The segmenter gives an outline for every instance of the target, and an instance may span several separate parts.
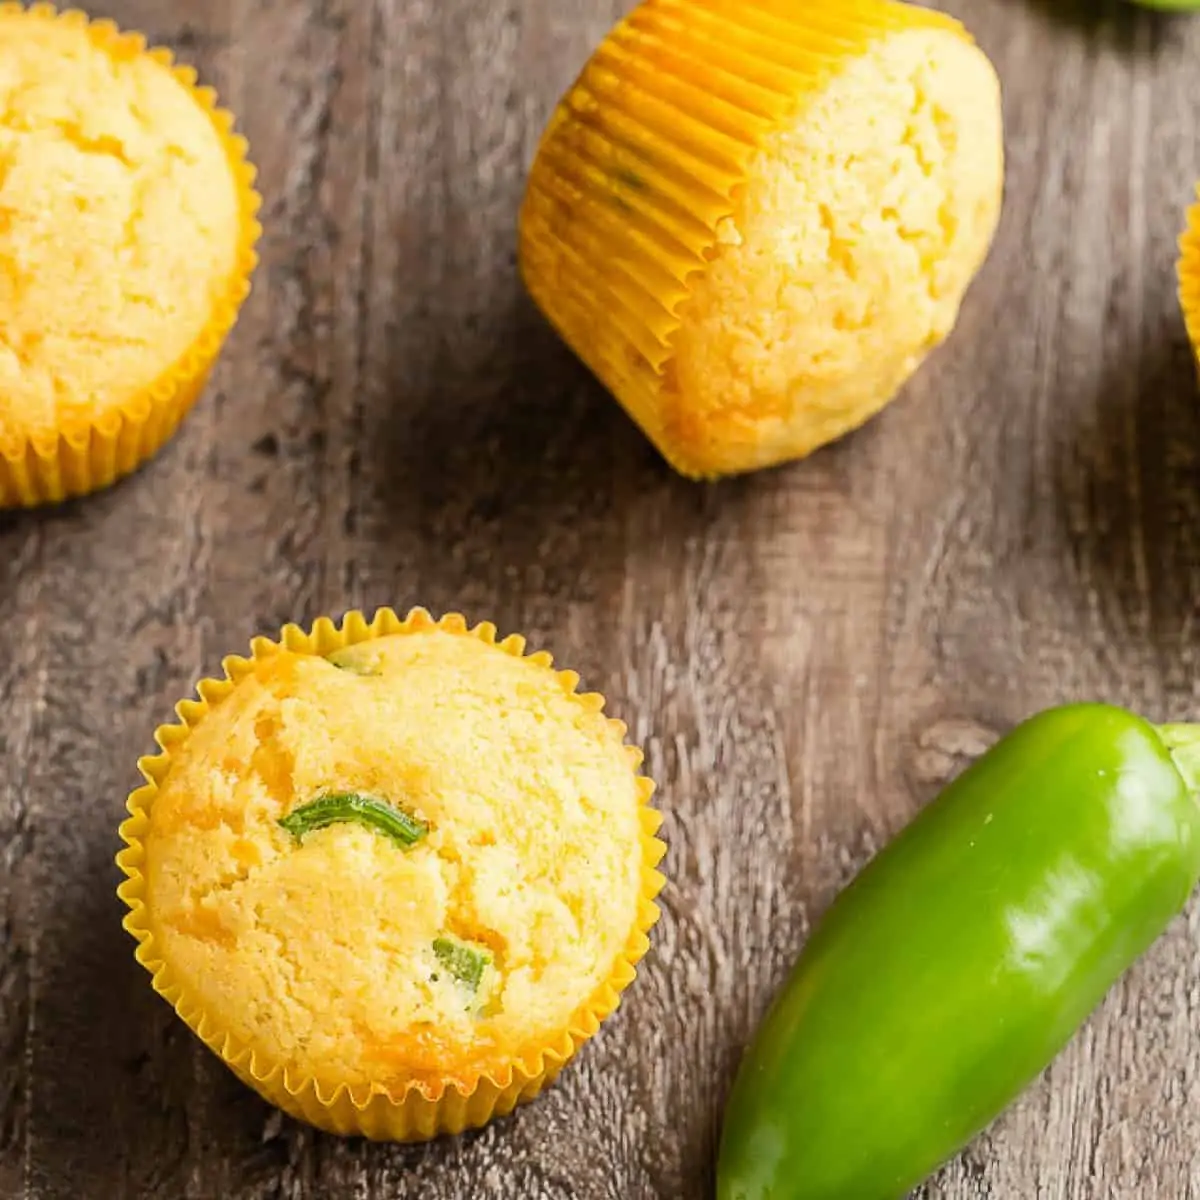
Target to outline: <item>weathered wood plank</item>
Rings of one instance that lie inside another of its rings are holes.
[[[1010,162],[1007,209],[996,251],[968,300],[959,330],[894,408],[853,438],[798,467],[703,489],[674,478],[529,308],[515,274],[513,228],[525,170],[549,107],[627,0],[109,0],[104,13],[178,48],[238,113],[262,172],[267,232],[257,287],[206,399],[162,458],[114,492],[54,512],[0,518],[0,1197],[228,1198],[521,1196],[534,1200],[689,1200],[710,1195],[720,1108],[741,1048],[815,918],[853,871],[970,757],[1022,715],[1067,696],[1107,696],[1176,719],[1199,716],[1196,597],[1200,592],[1200,405],[1173,294],[1173,245],[1200,161],[1193,83],[1200,24],[1158,20],[1125,5],[974,0],[954,4],[998,63],[1005,82]],[[585,674],[646,747],[667,813],[671,879],[654,953],[618,1016],[543,1101],[478,1135],[413,1150],[336,1141],[280,1118],[233,1080],[152,995],[119,927],[113,835],[136,758],[175,698],[253,633],[349,606],[422,602],[519,628]],[[1118,989],[1041,1084],[923,1193],[931,1200],[1200,1197],[1198,914],[1194,908]]]

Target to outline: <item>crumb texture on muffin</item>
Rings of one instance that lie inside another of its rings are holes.
[[[565,1026],[607,978],[636,926],[643,866],[635,757],[597,705],[569,691],[555,671],[472,637],[428,629],[371,641],[326,658],[285,652],[260,660],[178,748],[152,808],[144,846],[148,920],[162,955],[194,1000],[241,1042],[301,1077],[402,1090],[416,1080],[470,1086],[482,1075],[503,1069]],[[355,793],[384,800],[429,830],[407,848],[363,824],[343,821],[295,837],[278,822],[304,805],[330,793]],[[485,986],[477,997],[464,985],[474,949],[488,958]]]
[[[668,434],[686,458],[718,471],[750,469],[804,454],[859,425],[884,405],[955,322],[964,292],[986,255],[998,220],[1003,174],[999,85],[986,56],[954,31],[923,29],[891,34],[853,59],[782,128],[765,139],[749,166],[732,215],[717,226],[718,243],[683,307],[665,383]]]
[[[238,187],[221,133],[208,112],[161,58],[140,51],[137,42],[76,19],[0,6],[0,444],[51,436],[71,418],[95,419],[139,396],[171,370],[202,334],[236,272],[242,224]]]

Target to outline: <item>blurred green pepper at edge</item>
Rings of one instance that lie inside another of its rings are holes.
[[[1015,729],[946,788],[840,895],[815,930],[744,1058],[727,1107],[718,1167],[717,1200],[898,1200],[990,1123],[1052,1060],[1127,967],[1166,929],[1200,878],[1200,808],[1195,797],[1200,729],[1184,726],[1157,728],[1128,712],[1102,705],[1075,705],[1046,711]]]

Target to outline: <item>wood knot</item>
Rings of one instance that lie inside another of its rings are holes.
[[[912,771],[916,780],[925,784],[938,784],[946,782],[962,771],[970,763],[987,751],[1000,737],[996,731],[970,718],[947,718],[936,722],[919,735],[912,762]]]

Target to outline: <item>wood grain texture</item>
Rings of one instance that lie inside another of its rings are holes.
[[[705,488],[676,479],[532,312],[516,280],[513,226],[525,170],[552,103],[627,0],[107,0],[90,8],[175,47],[238,113],[262,173],[267,233],[256,288],[204,401],[160,459],[115,491],[55,510],[0,519],[0,1196],[36,1200],[298,1200],[317,1197],[563,1200],[698,1200],[709,1195],[720,1110],[740,1050],[816,917],[857,867],[970,757],[1030,710],[1067,698],[1105,697],[1175,720],[1200,717],[1200,400],[1174,296],[1174,242],[1200,166],[1199,21],[1160,19],[1113,1],[951,0],[1002,71],[1011,168],[1002,232],[953,337],[890,410],[860,433],[796,467]],[[669,886],[654,952],[618,1015],[541,1102],[478,1134],[413,1150],[342,1142],[293,1125],[239,1086],[152,994],[118,922],[115,828],[152,729],[194,680],[258,632],[354,606],[422,603],[524,631],[604,692],[644,745],[667,812]],[[928,1200],[1192,1200],[1200,1195],[1200,908],[1194,906],[1115,992],[1039,1085],[921,1194]]]

